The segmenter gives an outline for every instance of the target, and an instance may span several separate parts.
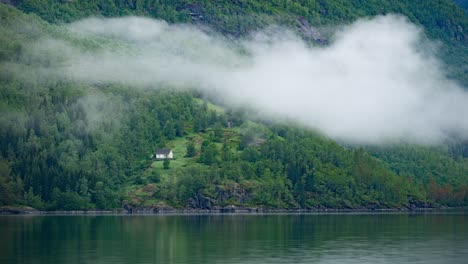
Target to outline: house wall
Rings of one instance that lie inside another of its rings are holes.
[[[173,152],[171,151],[167,156],[163,154],[156,154],[156,159],[164,159],[168,158],[169,159],[173,159]]]

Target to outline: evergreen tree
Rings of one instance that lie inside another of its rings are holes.
[[[168,159],[164,159],[163,163],[163,167],[166,171],[167,170],[170,168],[170,160]]]
[[[186,157],[194,157],[196,155],[196,151],[195,144],[193,142],[189,142],[187,145],[187,152]]]

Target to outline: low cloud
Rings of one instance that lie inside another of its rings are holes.
[[[125,83],[133,86],[158,87],[164,86],[201,89],[209,94],[216,94],[225,103],[233,107],[248,105],[266,118],[288,119],[310,128],[318,130],[332,138],[346,142],[367,144],[405,142],[425,143],[437,143],[452,137],[468,138],[468,92],[455,81],[447,79],[443,66],[430,51],[430,46],[419,28],[410,23],[404,17],[389,15],[359,21],[336,30],[328,46],[312,46],[290,31],[277,28],[268,29],[240,40],[233,40],[215,33],[187,25],[170,25],[163,21],[134,17],[104,19],[90,18],[66,26],[76,37],[104,43],[91,49],[82,47],[71,41],[48,39],[35,44],[33,49],[57,52],[63,56],[56,65],[52,62],[51,69],[61,77],[92,83]]]

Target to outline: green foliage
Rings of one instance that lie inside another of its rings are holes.
[[[33,69],[46,67],[48,62],[25,53],[25,46],[44,35],[75,42],[84,48],[95,48],[103,44],[98,41],[78,40],[34,15],[26,15],[13,8],[0,5],[0,181],[0,205],[27,205],[41,209],[62,210],[111,209],[127,204],[133,206],[153,206],[166,205],[204,208],[229,205],[286,208],[387,208],[438,205],[460,206],[468,204],[468,166],[466,141],[439,148],[411,146],[348,148],[310,131],[285,125],[247,121],[245,111],[226,110],[198,98],[195,92],[171,90],[161,86],[156,89],[136,89],[119,84],[93,86],[51,78],[43,81]],[[175,22],[205,23],[226,34],[241,35],[272,22],[279,22],[294,26],[299,15],[317,25],[347,23],[359,17],[394,12],[405,14],[413,21],[425,26],[429,37],[442,40],[452,53],[454,68],[466,57],[465,18],[455,6],[444,1],[271,1],[246,1],[236,2],[202,1],[198,4],[185,1],[142,2],[18,0],[19,9],[34,13],[51,22],[68,22],[90,15],[115,16],[133,14],[152,16]],[[150,156],[156,149],[165,146],[173,148],[178,158],[155,166]],[[202,14],[203,20],[189,15],[198,12]],[[20,68],[22,75],[9,74]],[[197,157],[198,146],[201,154]]]
[[[17,203],[20,203],[20,196],[23,190],[23,185],[21,179],[12,175],[10,166],[8,162],[0,157],[0,205],[9,205]]]
[[[186,157],[194,157],[196,154],[196,150],[195,145],[194,143],[190,141],[187,145],[187,152]]]
[[[222,126],[218,123],[216,123],[213,130],[214,130],[214,141],[217,142],[221,142],[222,138],[223,138],[223,134],[224,132]]]
[[[205,147],[202,146],[202,151],[200,157],[200,162],[201,162],[207,165],[211,165],[217,162],[218,162],[219,151],[218,150],[217,146],[213,143],[207,143],[209,144]]]
[[[52,199],[54,202],[50,205],[50,209],[55,209],[55,210],[59,209],[64,210],[83,210],[92,208],[92,205],[88,202],[90,202],[88,198],[80,196],[77,192],[69,191],[62,192],[58,188],[54,188],[52,192]]]
[[[121,206],[119,201],[116,195],[112,190],[111,188],[105,186],[103,182],[99,181],[100,182],[96,182],[93,194],[92,201],[94,201],[96,208],[101,209],[108,209],[117,208]]]
[[[444,51],[440,54],[442,59],[450,65],[453,77],[460,79],[466,86],[468,82],[468,67],[465,63],[468,59],[468,39],[466,35],[468,24],[467,16],[462,7],[457,6],[452,0],[388,0],[346,1],[338,0],[302,1],[282,0],[268,1],[254,0],[232,1],[217,1],[205,0],[193,2],[188,0],[158,1],[83,0],[79,1],[47,0],[18,0],[17,5],[19,9],[27,13],[34,13],[49,22],[57,23],[70,22],[86,17],[95,16],[114,17],[132,15],[146,16],[165,20],[171,23],[190,23],[207,25],[218,31],[231,36],[243,36],[255,30],[275,24],[285,25],[293,29],[297,28],[299,18],[303,18],[311,24],[317,26],[326,26],[349,23],[361,17],[370,17],[382,14],[396,13],[406,16],[414,23],[423,27],[430,38],[444,41]],[[18,49],[12,45],[11,49]]]
[[[455,3],[464,9],[466,10],[464,11],[468,11],[468,2],[464,0],[454,0]]]
[[[255,205],[262,206],[277,208],[283,208],[296,207],[293,196],[291,192],[291,185],[289,181],[284,177],[280,174],[274,175],[267,167],[262,173],[260,177],[261,179],[258,184],[254,190],[252,195],[253,197],[251,203]]]
[[[24,195],[24,204],[32,207],[38,209],[44,209],[44,204],[40,196],[34,194],[32,187],[31,187],[28,192],[27,191]]]
[[[163,168],[166,170],[168,170],[170,166],[170,160],[168,159],[164,159],[163,164]]]
[[[161,176],[158,170],[151,170],[151,172],[149,176],[147,178],[150,184],[151,183],[159,183],[161,180]]]

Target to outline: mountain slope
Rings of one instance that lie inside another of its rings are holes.
[[[468,11],[468,1],[464,0],[454,0],[454,2],[462,8],[466,10],[464,11]]]
[[[289,124],[249,120],[247,113],[223,108],[206,102],[196,91],[178,91],[162,85],[146,89],[133,87],[123,84],[89,84],[42,76],[53,60],[60,60],[60,54],[30,54],[27,46],[45,36],[53,36],[81,49],[98,49],[104,46],[117,45],[112,40],[96,39],[77,36],[59,25],[49,24],[33,14],[27,15],[11,7],[0,5],[0,119],[0,204],[14,204],[27,205],[42,209],[63,209],[67,210],[96,208],[173,207],[211,208],[227,206],[286,208],[393,208],[441,205],[459,206],[468,204],[468,162],[463,151],[456,154],[447,147],[434,147],[406,146],[391,148],[359,148],[345,147],[321,135]],[[155,161],[152,157],[156,149],[170,146],[175,152],[175,159],[164,165],[162,161]],[[26,4],[43,2],[23,2],[19,4],[26,10]],[[71,3],[88,10],[86,4]],[[231,7],[236,11],[242,3]],[[181,9],[176,14],[186,14]],[[78,11],[75,19],[83,14]]]
[[[186,0],[166,1],[99,1],[19,0],[15,2],[19,9],[36,14],[49,22],[58,23],[74,21],[89,16],[101,16],[110,17],[130,15],[142,15],[162,19],[174,23],[195,23],[205,25],[229,35],[240,36],[257,29],[272,24],[287,25],[294,28],[298,26],[300,19],[305,19],[310,25],[321,26],[340,25],[354,21],[359,18],[391,13],[401,14],[408,17],[413,23],[423,26],[427,35],[432,39],[441,41],[445,44],[439,55],[450,67],[451,76],[460,80],[468,87],[468,39],[467,35],[468,20],[465,12],[450,0],[433,0],[421,1],[403,0],[365,1],[319,0],[301,1],[279,0],[266,2],[257,0],[219,1],[211,1],[207,0],[195,2]]]

